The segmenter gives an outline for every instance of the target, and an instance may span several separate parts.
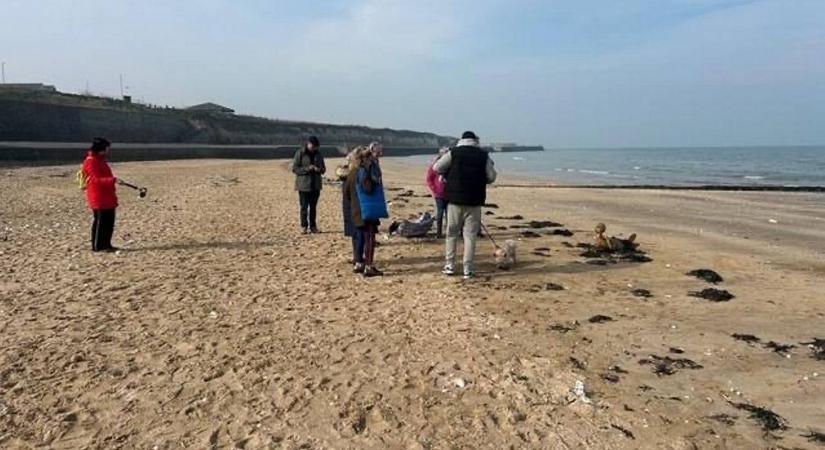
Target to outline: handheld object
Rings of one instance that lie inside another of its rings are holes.
[[[148,192],[147,188],[143,187],[139,187],[130,183],[126,182],[127,181],[118,180],[118,183],[133,189],[137,190],[140,198],[145,198]]]

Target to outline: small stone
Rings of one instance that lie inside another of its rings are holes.
[[[216,311],[212,311],[209,313],[209,317],[213,319],[219,318],[218,317],[218,313]]]
[[[466,386],[466,382],[461,378],[455,378],[454,380],[453,378],[453,383],[456,387],[460,388],[464,388]]]

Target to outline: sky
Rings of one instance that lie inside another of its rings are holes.
[[[45,82],[67,92],[89,91],[116,97],[120,92],[120,75],[133,98],[158,105],[183,106],[212,101],[256,116],[429,131],[454,136],[470,128],[486,142],[513,142],[559,147],[825,145],[825,0],[350,0],[293,1],[265,0],[0,0],[0,61],[5,62],[6,82]]]

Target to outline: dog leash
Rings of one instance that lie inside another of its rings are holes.
[[[496,242],[483,222],[480,222],[481,226],[485,233],[491,241],[494,246],[497,250],[501,250],[501,248]]]

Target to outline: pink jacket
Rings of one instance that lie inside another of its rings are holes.
[[[437,199],[443,199],[445,196],[446,180],[434,169],[434,165],[438,158],[437,158],[429,164],[426,177],[427,184],[432,193],[433,197]]]

